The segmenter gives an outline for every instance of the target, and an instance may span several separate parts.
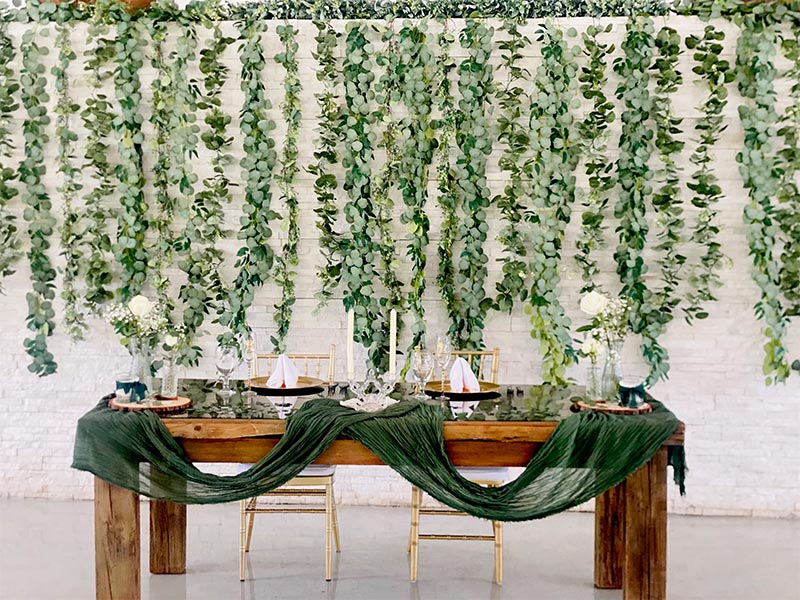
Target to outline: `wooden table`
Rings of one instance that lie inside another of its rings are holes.
[[[595,517],[595,587],[622,589],[624,600],[666,600],[667,500],[667,445],[683,445],[684,429],[682,424],[650,461],[620,484],[597,497]],[[95,543],[96,599],[101,600],[138,600],[141,596],[140,567],[140,514],[138,494],[95,478]],[[551,422],[471,422],[445,422],[444,433],[446,448],[453,463],[459,466],[525,466],[557,425]],[[165,419],[164,423],[193,461],[254,463],[271,450],[284,431],[285,421],[226,419]],[[150,572],[156,574],[182,574],[186,566],[186,506],[164,501],[150,501]],[[359,441],[339,439],[315,461],[323,464],[376,465],[384,464]]]

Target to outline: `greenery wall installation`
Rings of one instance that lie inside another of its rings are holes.
[[[183,335],[181,362],[195,365],[202,351],[194,341],[208,324],[222,330],[220,342],[236,344],[249,329],[248,310],[268,280],[276,285],[274,350],[285,350],[293,315],[299,251],[304,241],[299,212],[303,169],[312,174],[320,249],[318,298],[322,304],[342,294],[345,308],[356,309],[358,335],[375,367],[386,368],[388,310],[396,307],[411,330],[410,348],[425,338],[425,300],[434,277],[458,348],[481,348],[490,311],[525,312],[538,345],[545,381],[563,383],[574,355],[567,309],[576,304],[561,294],[565,232],[573,226],[582,291],[618,288],[601,274],[612,250],[622,294],[632,301],[631,326],[641,335],[652,379],[665,377],[670,366],[661,336],[679,310],[690,323],[707,317],[726,263],[719,240],[722,191],[712,156],[727,123],[723,111],[737,89],[745,141],[739,160],[750,200],[745,213],[756,281],[763,290],[756,314],[765,321],[765,374],[771,382],[787,378],[790,362],[784,342],[790,317],[798,315],[798,75],[798,18],[784,8],[748,9],[731,14],[742,26],[737,39],[725,40],[717,23],[683,37],[679,21],[657,29],[651,17],[630,18],[626,25],[598,21],[577,35],[552,23],[530,25],[522,18],[543,9],[536,3],[481,4],[485,14],[503,14],[506,20],[348,22],[344,28],[320,19],[313,49],[299,46],[303,26],[282,20],[296,16],[367,18],[386,8],[362,4],[233,8],[199,4],[182,11],[165,2],[135,16],[108,1],[80,9],[33,3],[17,19],[29,22],[23,28],[0,19],[0,233],[0,276],[9,275],[23,250],[33,269],[28,324],[34,335],[25,342],[33,373],[49,374],[57,367],[45,344],[55,328],[55,238],[58,243],[63,330],[82,336],[88,311],[97,312],[113,297],[124,299],[142,291],[160,296],[169,306],[175,330]],[[674,94],[695,85],[699,118],[685,123],[679,118]],[[301,150],[302,117],[316,120],[312,157]],[[311,77],[304,64],[315,66],[316,106],[304,106],[300,93]],[[88,88],[78,97],[67,73],[72,67],[88,74]],[[235,109],[225,99],[238,78],[243,103]],[[72,50],[80,20],[87,39],[80,57]],[[775,89],[788,78],[788,109],[776,102]],[[505,181],[497,190],[487,179],[496,160]],[[724,53],[737,46],[737,85]],[[147,94],[140,91],[145,63],[155,72]],[[51,143],[58,157],[48,171],[43,151]],[[679,57],[688,49],[692,73],[680,72]],[[434,2],[428,10],[460,14],[446,2]],[[499,243],[498,280],[492,277],[495,234]],[[590,15],[601,5],[571,4],[572,9]],[[282,89],[273,107],[267,81]],[[226,261],[226,248],[236,238],[235,260]],[[397,14],[417,10],[410,4],[394,4]],[[239,16],[235,29],[220,19]],[[433,266],[430,239],[438,234]],[[238,214],[238,225],[225,220],[230,211]],[[21,214],[27,227],[23,233],[14,217]],[[779,50],[788,69],[776,68]],[[275,242],[275,223],[286,233]],[[622,2],[605,12],[632,8]]]

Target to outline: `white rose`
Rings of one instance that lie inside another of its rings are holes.
[[[580,302],[580,307],[581,311],[591,316],[595,316],[603,312],[607,308],[610,301],[606,295],[595,291],[591,291],[582,298]]]
[[[602,351],[602,347],[601,343],[595,337],[590,337],[585,339],[581,346],[581,352],[586,356],[597,356]]]
[[[178,341],[178,339],[176,336],[167,334],[169,335],[166,335],[164,340],[166,345],[171,347],[176,345]]]
[[[134,316],[141,318],[150,313],[154,305],[148,298],[142,295],[137,295],[130,300],[127,307]]]

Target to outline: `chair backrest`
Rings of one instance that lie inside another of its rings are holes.
[[[299,372],[305,376],[326,380],[330,386],[334,383],[335,349],[335,345],[331,344],[329,353],[291,353],[286,355],[297,367]],[[271,353],[257,353],[252,366],[252,377],[258,377],[260,372],[268,375],[272,373],[276,361],[279,355]]]
[[[500,351],[499,347],[490,350],[470,351],[457,350],[452,352],[452,357],[462,357],[468,362],[480,381],[486,381],[490,383],[497,383],[499,364],[499,355]]]

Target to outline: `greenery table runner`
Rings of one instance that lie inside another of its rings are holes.
[[[571,508],[615,486],[649,460],[680,424],[677,418],[663,404],[653,401],[654,411],[647,415],[627,416],[587,412],[564,417],[518,478],[500,488],[484,488],[461,477],[444,450],[443,425],[447,413],[440,405],[403,401],[379,413],[361,413],[340,405],[335,399],[317,398],[306,402],[288,418],[285,434],[271,452],[248,470],[235,476],[220,476],[201,472],[188,458],[157,415],[149,412],[124,413],[107,408],[107,397],[78,421],[73,467],[90,472],[106,481],[147,496],[182,503],[221,503],[255,496],[284,484],[320,455],[338,436],[347,436],[359,441],[404,478],[447,505],[481,518],[510,521],[540,518]],[[683,446],[670,447],[670,461],[682,494],[685,468]]]

